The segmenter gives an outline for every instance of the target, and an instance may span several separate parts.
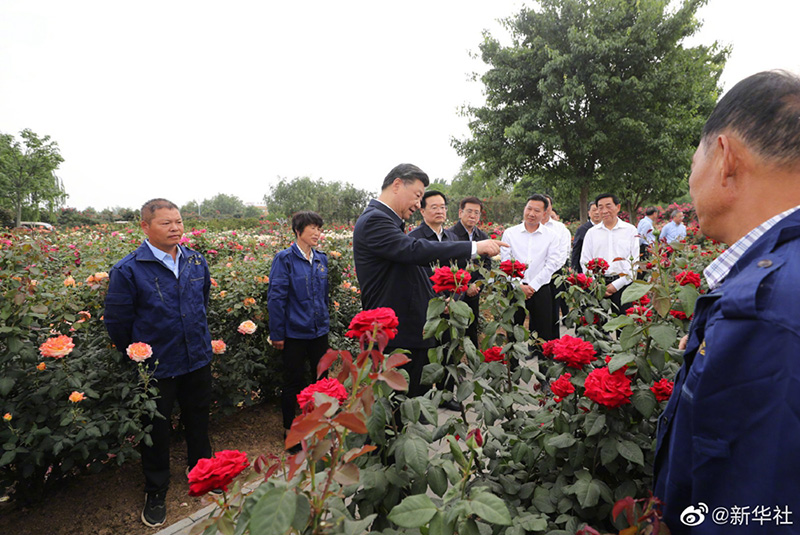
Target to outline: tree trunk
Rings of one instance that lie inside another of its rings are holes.
[[[579,214],[580,212],[580,221],[581,223],[585,222],[588,218],[588,201],[589,185],[582,185],[580,191],[579,200],[580,206]]]

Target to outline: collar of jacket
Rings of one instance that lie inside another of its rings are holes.
[[[149,247],[144,242],[133,252],[136,261],[143,261],[156,262],[168,269],[160,260],[155,257]],[[181,251],[181,256],[179,261],[181,266],[188,262],[190,257],[193,257],[198,254],[182,245],[178,245]]]
[[[290,248],[293,254],[301,259],[305,262],[309,262],[308,258],[302,252],[296,242],[293,242]],[[316,249],[312,248],[313,253],[312,262],[316,262],[319,261],[319,256],[320,252]]]
[[[370,200],[369,207],[376,209],[388,215],[401,229],[401,230],[405,231],[405,222],[387,205],[381,202],[376,199]]]

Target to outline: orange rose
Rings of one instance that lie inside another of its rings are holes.
[[[237,329],[239,333],[248,335],[252,334],[256,331],[257,327],[252,321],[246,320],[239,325]]]
[[[218,287],[218,283],[217,282],[214,278],[210,278],[211,285],[214,287]]]
[[[133,360],[138,363],[140,363],[152,356],[152,347],[145,343],[141,342],[137,342],[129,345],[126,351],[128,356]]]
[[[45,357],[61,358],[69,354],[75,346],[72,342],[72,338],[65,335],[59,335],[59,336],[47,339],[39,348],[40,354]]]
[[[40,362],[37,366],[37,370],[42,371],[46,370],[46,366],[45,362]]]
[[[225,353],[226,349],[226,343],[222,340],[212,340],[211,343],[213,353],[219,355]]]
[[[246,307],[252,306],[256,304],[256,300],[255,299],[251,297],[246,297],[243,302],[244,306],[248,306]]]
[[[223,290],[219,292],[219,296],[220,298],[224,298],[226,296],[228,292],[224,290]]]
[[[85,396],[83,392],[73,391],[70,395],[68,399],[73,403],[77,403],[84,400]]]
[[[92,314],[87,311],[81,311],[77,313],[80,318],[75,322],[77,323],[81,323],[91,319],[91,315]]]
[[[3,417],[3,418],[6,422],[11,421],[13,417],[12,416],[10,413],[5,413],[5,414]]]
[[[63,284],[66,287],[73,287],[77,284],[75,280],[72,276],[68,276],[68,277],[64,279]]]

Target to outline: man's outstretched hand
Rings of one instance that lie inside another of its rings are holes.
[[[501,247],[510,247],[510,245],[506,243],[499,240],[489,239],[476,242],[478,255],[484,255],[492,257],[498,255]]]

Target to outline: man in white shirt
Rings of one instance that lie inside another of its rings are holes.
[[[674,210],[671,214],[672,220],[663,227],[660,234],[660,240],[667,244],[680,240],[686,237],[686,228],[683,223],[684,215],[680,210]]]
[[[553,274],[563,265],[559,237],[556,233],[542,224],[549,203],[544,195],[534,194],[529,197],[523,213],[523,223],[506,229],[501,240],[511,247],[501,249],[501,260],[515,260],[527,264],[527,268],[521,281],[526,300],[526,308],[530,318],[529,329],[537,333],[538,337],[548,340],[552,339],[554,321],[552,307],[553,300],[550,283]],[[521,325],[525,318],[525,311],[519,311],[515,316],[515,322]],[[540,354],[538,349],[533,353]]]
[[[637,231],[639,235],[640,251],[640,257],[646,258],[648,248],[655,240],[653,218],[657,212],[656,207],[648,207],[645,212],[645,216],[640,220],[637,226]]]
[[[605,296],[610,298],[619,312],[622,307],[620,300],[623,288],[633,282],[634,274],[634,267],[639,258],[639,246],[638,233],[636,227],[619,219],[618,214],[621,208],[619,200],[614,194],[604,193],[597,196],[596,201],[602,220],[600,224],[596,225],[587,231],[582,250],[581,263],[585,273],[589,273],[586,267],[589,261],[595,258],[602,258],[610,265],[605,274],[607,285]]]
[[[564,266],[568,264],[572,236],[568,228],[562,223],[554,218],[553,201],[551,195],[543,194],[548,200],[548,207],[544,218],[542,224],[546,227],[554,231],[559,237],[559,256],[561,259],[560,266],[554,275],[560,275]],[[565,289],[564,285],[556,285],[554,281],[550,282],[553,299],[553,331],[551,335],[553,339],[560,337],[560,330],[559,326],[560,318],[559,314],[566,316],[569,311],[564,299],[557,297],[559,293]]]

